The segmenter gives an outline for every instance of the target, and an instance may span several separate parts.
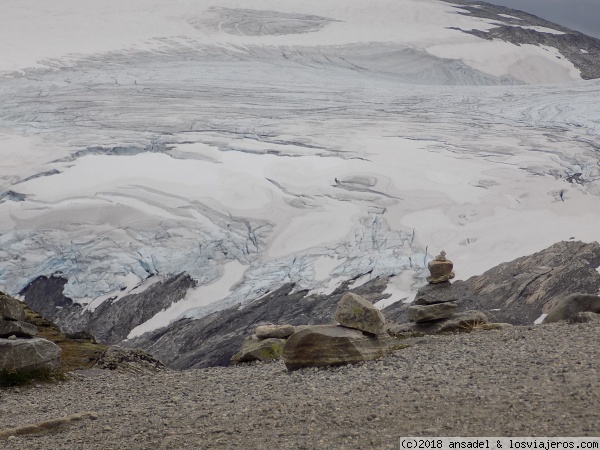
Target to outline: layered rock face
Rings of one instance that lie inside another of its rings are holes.
[[[453,283],[454,295],[461,299],[459,311],[476,309],[484,311],[495,322],[506,322],[516,325],[533,324],[543,313],[547,313],[560,299],[573,293],[594,294],[600,292],[600,273],[596,270],[600,265],[600,246],[598,242],[585,243],[578,241],[562,241],[532,255],[526,256],[498,265],[479,276],[473,277],[465,281],[457,281]]]

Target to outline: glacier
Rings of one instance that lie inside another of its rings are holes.
[[[599,240],[600,184],[600,80],[582,80],[579,69],[555,47],[483,39],[463,30],[486,32],[515,16],[477,17],[452,2],[401,0],[304,2],[300,4],[262,0],[249,7],[240,1],[182,1],[175,4],[161,0],[86,3],[70,0],[54,5],[50,21],[41,19],[38,0],[26,0],[12,4],[0,20],[0,103],[0,289],[16,295],[38,277],[58,276],[67,280],[63,293],[90,312],[109,299],[116,301],[157,281],[185,272],[198,283],[185,296],[131,331],[132,338],[185,318],[198,318],[234,305],[243,306],[292,282],[296,289],[326,294],[347,280],[393,277],[387,302],[405,301],[424,282],[426,262],[445,249],[463,279],[563,239]],[[519,25],[532,32],[560,36],[565,30],[536,23]]]

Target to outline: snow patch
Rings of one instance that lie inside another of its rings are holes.
[[[538,325],[542,323],[547,316],[549,314],[542,314],[541,316],[537,318],[534,322],[535,325]]]
[[[395,303],[401,301],[405,303],[411,303],[414,299],[416,295],[415,287],[414,286],[416,273],[413,271],[407,270],[398,275],[391,277],[383,294],[390,294],[390,297],[379,301],[374,304],[377,308],[382,309]]]
[[[247,267],[241,264],[237,260],[223,265],[223,274],[220,279],[208,285],[200,286],[193,289],[189,290],[184,299],[174,303],[169,307],[156,314],[150,319],[132,330],[126,338],[131,339],[140,336],[145,333],[167,326],[174,321],[184,316],[190,310],[218,302],[228,296],[237,282],[241,279]]]

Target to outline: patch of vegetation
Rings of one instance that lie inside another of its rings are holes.
[[[37,337],[45,338],[59,346],[62,350],[60,372],[65,373],[77,369],[84,369],[91,368],[104,352],[108,346],[97,343],[92,336],[83,334],[67,335],[61,332],[60,328],[56,325],[30,309],[23,304],[26,315],[26,321],[36,326],[38,329]]]
[[[23,371],[5,371],[7,370],[0,371],[0,387],[6,387],[21,386],[33,382],[47,382],[62,381],[66,379],[65,375],[60,371],[55,371],[45,368],[38,368],[40,369],[35,369]]]

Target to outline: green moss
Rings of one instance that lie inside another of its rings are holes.
[[[283,353],[283,345],[278,343],[274,343],[267,347],[261,349],[260,352],[261,360],[268,360],[280,358]]]

